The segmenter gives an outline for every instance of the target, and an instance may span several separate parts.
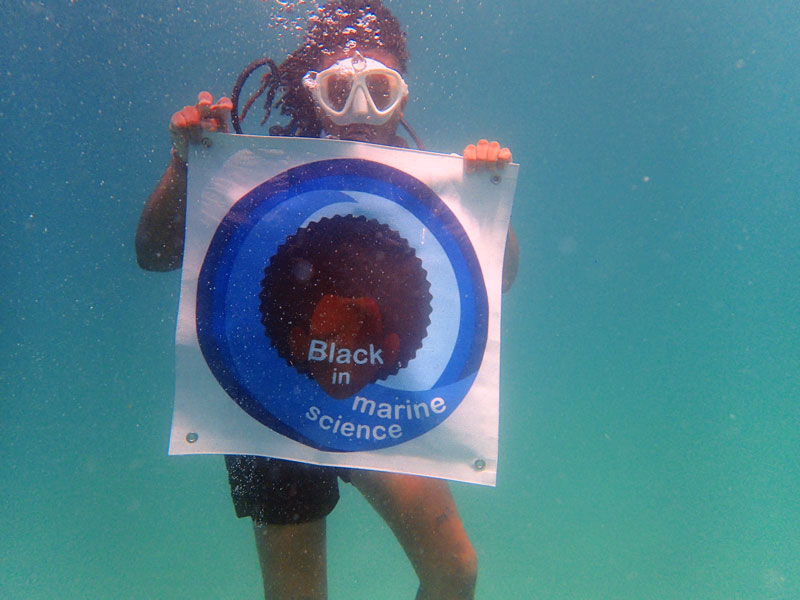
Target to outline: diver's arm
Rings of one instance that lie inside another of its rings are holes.
[[[519,243],[512,226],[509,225],[505,249],[502,279],[502,292],[506,292],[512,287],[517,275],[519,267]]]
[[[138,265],[143,269],[153,271],[169,271],[181,267],[184,242],[184,228],[186,212],[187,166],[174,151],[170,163],[158,184],[148,200],[141,215],[136,235],[135,244]]]
[[[136,236],[136,253],[139,266],[145,270],[158,271],[169,271],[181,267],[184,246],[187,187],[187,163],[188,146],[191,141],[198,141],[204,131],[228,131],[227,124],[232,107],[230,99],[222,96],[215,105],[211,93],[199,92],[196,104],[187,106],[172,115],[169,128],[173,148],[171,162],[146,204],[141,216]]]

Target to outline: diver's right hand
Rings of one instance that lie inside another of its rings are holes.
[[[216,131],[229,132],[228,119],[233,106],[230,98],[222,97],[215,105],[212,96],[209,92],[204,91],[199,93],[196,105],[187,106],[172,115],[169,128],[175,154],[185,163],[188,156],[188,145],[190,141],[199,141],[204,131]]]

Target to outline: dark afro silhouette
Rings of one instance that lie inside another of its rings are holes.
[[[281,357],[301,373],[309,374],[307,362],[295,360],[290,350],[289,334],[296,326],[308,332],[315,308],[323,296],[331,295],[348,298],[371,298],[378,304],[384,333],[397,333],[400,343],[396,361],[383,366],[377,373],[377,379],[383,379],[405,367],[421,346],[430,323],[431,301],[430,286],[420,260],[405,239],[387,225],[359,216],[346,215],[322,218],[299,229],[284,242],[270,259],[262,284],[260,311],[266,334]]]

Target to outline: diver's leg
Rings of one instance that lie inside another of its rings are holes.
[[[266,596],[270,600],[298,599],[303,600],[325,600],[327,593],[326,568],[326,517],[334,508],[339,498],[337,470],[318,466],[264,457],[230,455],[225,457],[232,497],[237,516],[253,519],[255,536]]]
[[[326,520],[322,519],[299,524],[277,525],[254,522],[255,537],[264,585],[266,600],[325,600],[327,596],[326,561]]]
[[[352,483],[365,497],[388,524],[404,549],[420,580],[417,600],[471,600],[474,596],[477,568],[477,557],[466,533],[448,485],[445,481],[437,479],[353,469],[350,475]]]

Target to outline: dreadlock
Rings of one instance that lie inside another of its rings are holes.
[[[265,115],[261,122],[263,126],[270,117],[273,108],[280,108],[280,113],[289,117],[291,121],[285,126],[275,125],[270,128],[269,135],[318,137],[322,130],[322,125],[317,116],[312,98],[302,83],[302,78],[308,71],[317,69],[323,60],[341,50],[381,48],[389,52],[398,60],[399,72],[405,73],[408,57],[405,34],[402,30],[398,21],[380,0],[331,0],[310,16],[305,43],[278,66],[270,59],[266,58],[257,60],[247,67],[238,78],[232,94],[233,105],[232,118],[235,131],[241,133],[240,122],[257,98],[266,92],[265,105]],[[270,71],[262,77],[260,86],[248,100],[239,117],[238,110],[239,95],[246,80],[254,71],[263,66],[269,66]],[[276,102],[275,97],[280,89],[284,94]]]

